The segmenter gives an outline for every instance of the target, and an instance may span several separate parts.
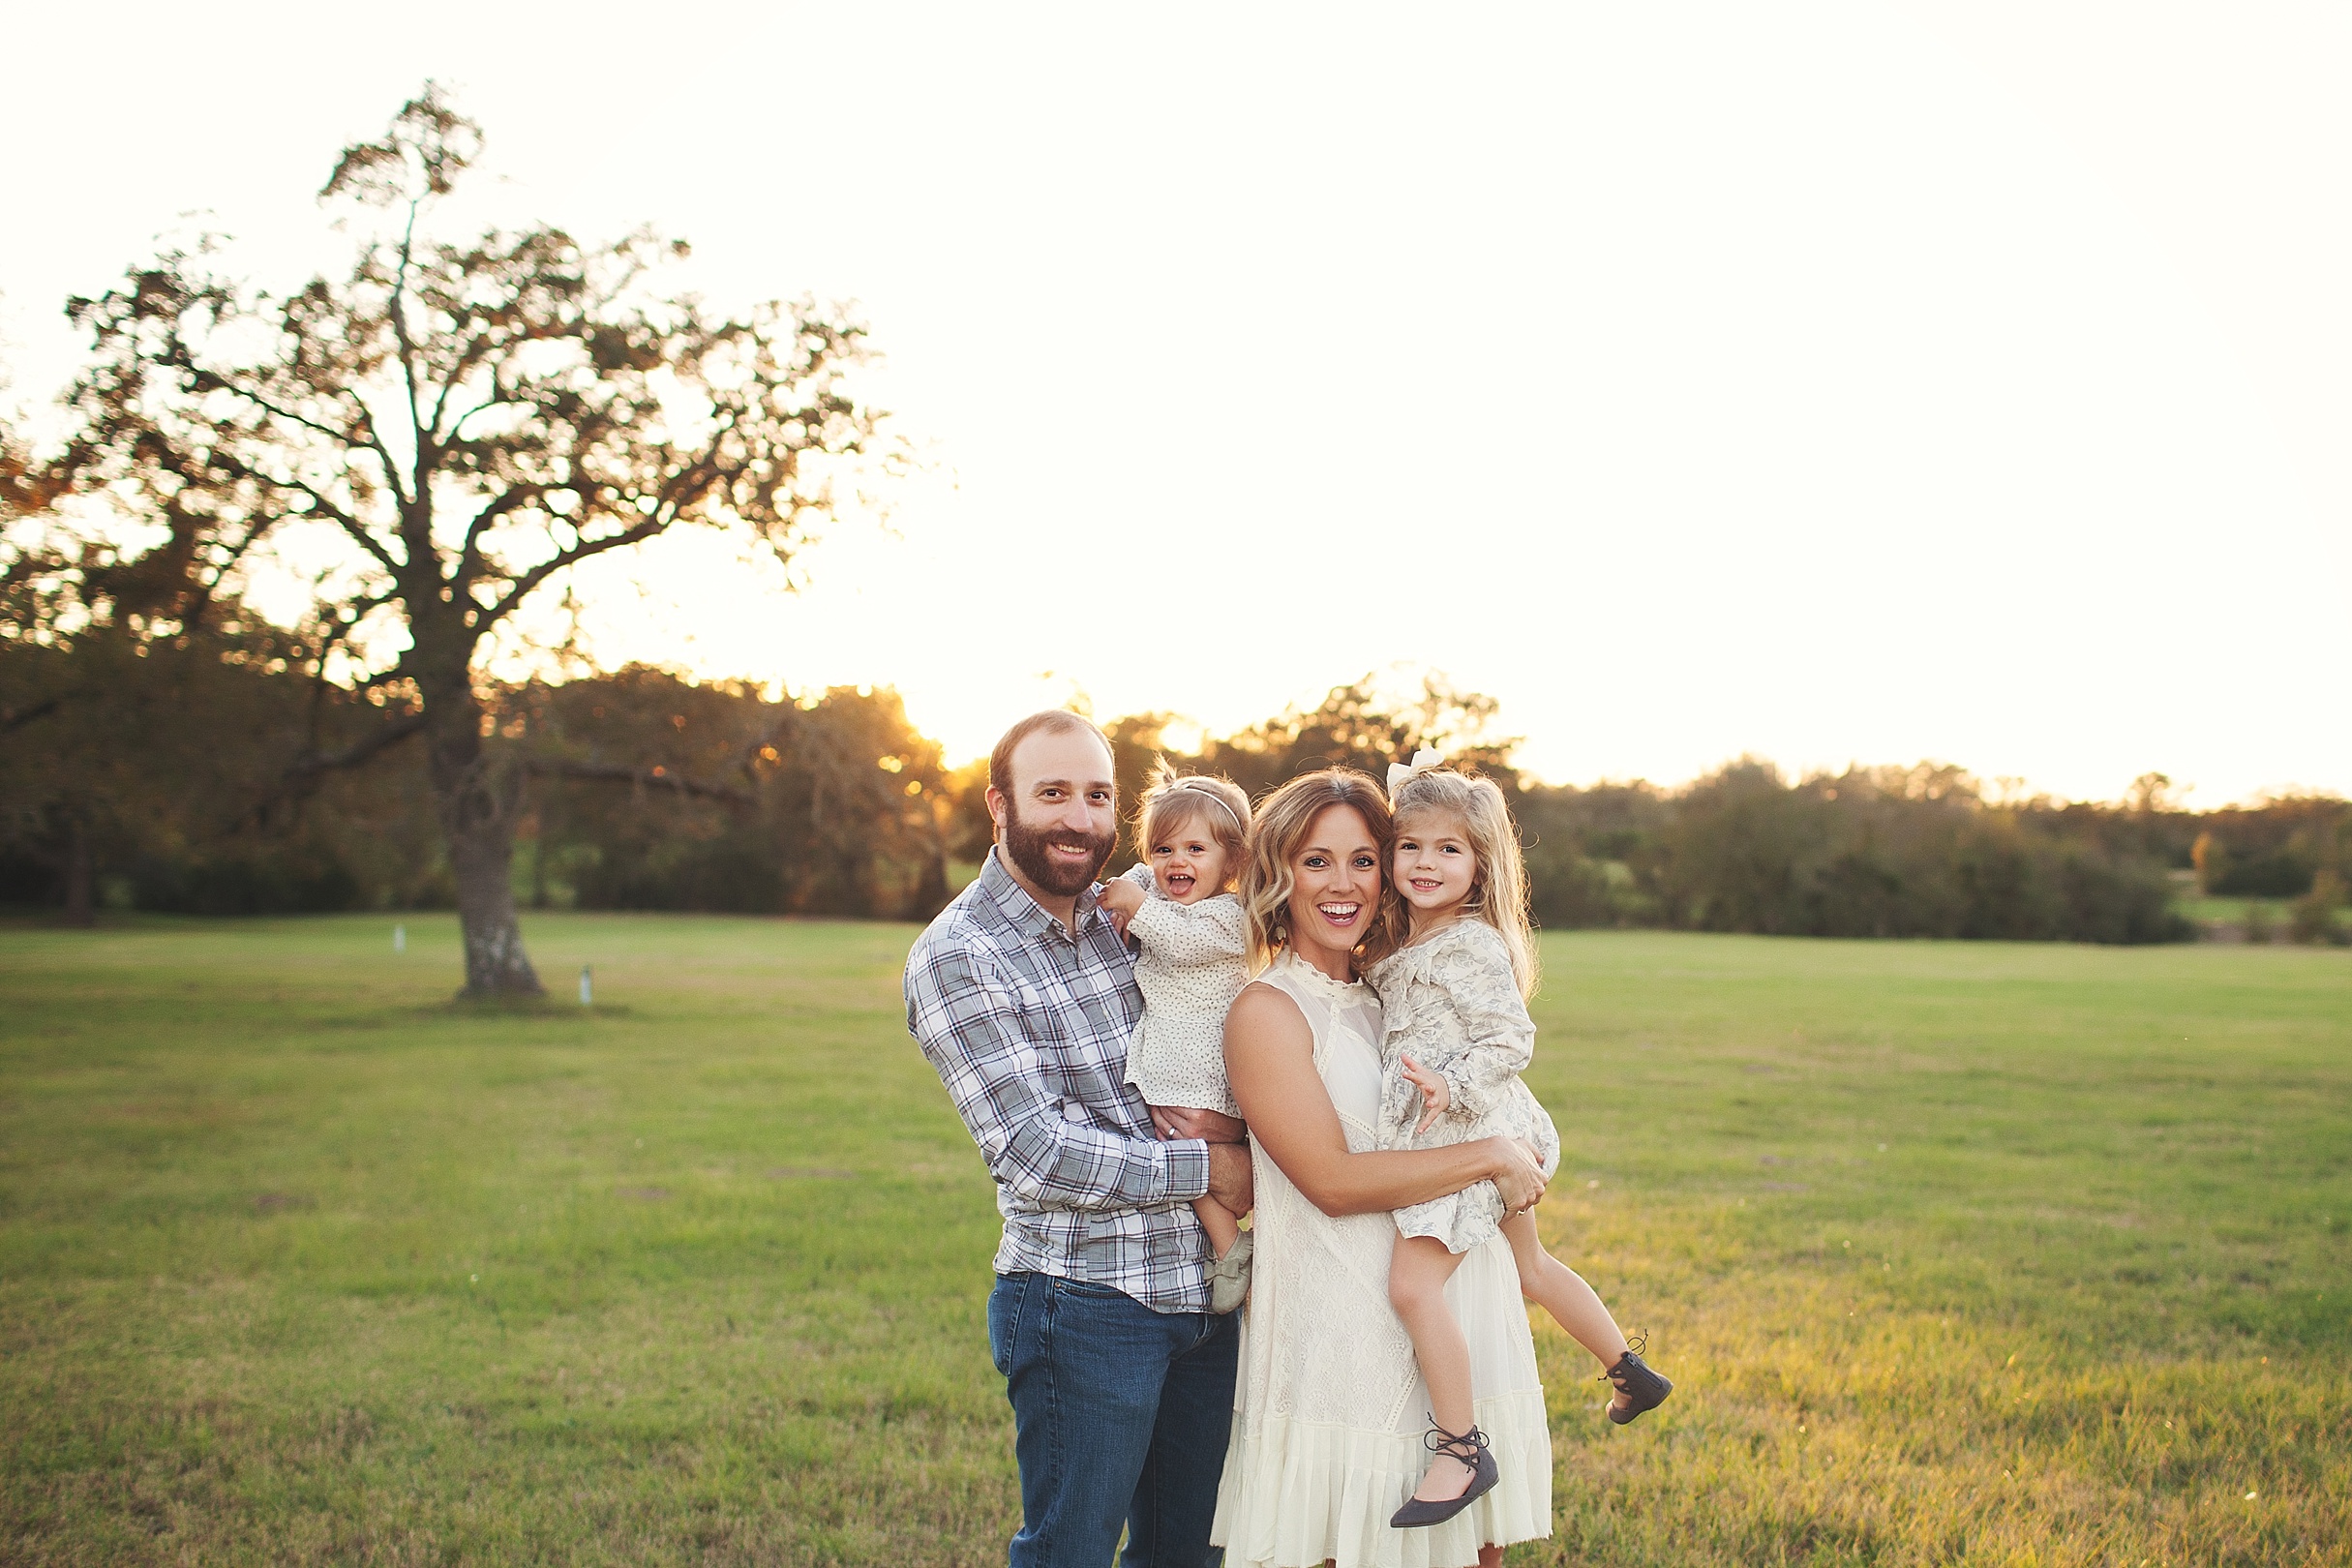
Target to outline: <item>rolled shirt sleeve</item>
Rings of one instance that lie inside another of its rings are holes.
[[[904,974],[908,1027],[967,1128],[992,1179],[1004,1231],[993,1265],[999,1274],[1036,1272],[1110,1286],[1161,1312],[1201,1312],[1209,1305],[1207,1271],[1215,1256],[1191,1206],[1208,1190],[1211,1157],[1205,1142],[1159,1140],[1142,1092],[1126,1080],[1127,1046],[1146,1009],[1132,951],[1093,895],[1081,895],[1068,923],[1043,910],[1008,871],[993,849],[975,881],[953,898],[913,946]]]
[[[1160,1141],[1136,1138],[1097,1123],[1084,1106],[1049,1094],[1037,1048],[1023,1028],[1016,990],[984,955],[966,948],[949,948],[925,953],[907,970],[908,1026],[942,1080],[997,1183],[1040,1208],[1098,1211],[1185,1203],[1207,1193],[1209,1179],[1209,1148],[1200,1140]]]

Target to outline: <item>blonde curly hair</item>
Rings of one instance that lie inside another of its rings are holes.
[[[1409,831],[1413,825],[1438,820],[1459,829],[1477,863],[1470,891],[1460,910],[1461,917],[1483,920],[1502,935],[1523,998],[1533,996],[1539,978],[1529,901],[1529,888],[1520,837],[1501,788],[1492,780],[1446,768],[1425,768],[1405,778],[1397,786],[1392,809],[1398,832]],[[1396,888],[1392,867],[1384,867],[1382,926],[1390,943],[1401,946],[1409,927],[1409,907]]]
[[[1223,849],[1227,856],[1228,885],[1238,873],[1246,854],[1251,809],[1247,796],[1238,784],[1221,775],[1181,775],[1161,757],[1133,820],[1134,846],[1138,859],[1149,864],[1151,846],[1196,823],[1205,828],[1206,835]]]
[[[1239,890],[1247,924],[1251,968],[1262,971],[1288,943],[1288,907],[1296,883],[1291,861],[1315,819],[1328,807],[1343,805],[1356,809],[1375,840],[1381,857],[1382,898],[1386,899],[1387,859],[1393,839],[1393,818],[1387,799],[1373,779],[1352,769],[1332,768],[1301,775],[1281,786],[1258,804],[1249,836],[1249,852]]]

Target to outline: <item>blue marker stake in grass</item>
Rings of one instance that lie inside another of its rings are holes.
[[[579,984],[579,1001],[581,1006],[587,1007],[592,1006],[591,973],[589,966],[584,965],[581,971]]]
[[[393,935],[393,949],[396,953],[404,953],[406,947],[406,933],[404,924],[396,924]]]

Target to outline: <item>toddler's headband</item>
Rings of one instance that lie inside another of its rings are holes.
[[[1206,781],[1195,776],[1188,776],[1171,781],[1168,789],[1171,793],[1179,790],[1208,799],[1225,812],[1238,830],[1246,834],[1247,829],[1231,806]]]

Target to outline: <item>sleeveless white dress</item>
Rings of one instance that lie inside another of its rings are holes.
[[[1328,1218],[1297,1190],[1259,1145],[1253,1145],[1255,1255],[1243,1323],[1233,1425],[1210,1539],[1225,1548],[1227,1568],[1310,1568],[1330,1561],[1342,1568],[1462,1568],[1475,1562],[1481,1543],[1505,1544],[1551,1535],[1551,1455],[1547,1418],[1528,1322],[1508,1243],[1498,1236],[1465,1252],[1445,1292],[1471,1349],[1474,1412],[1500,1468],[1500,1484],[1463,1513],[1434,1528],[1394,1529],[1388,1517],[1410,1495],[1431,1457],[1423,1445],[1429,1402],[1408,1337],[1388,1302],[1388,1272],[1398,1228],[1388,1212]],[[1340,983],[1286,952],[1259,979],[1295,1002],[1312,1031],[1315,1067],[1337,1108],[1349,1151],[1373,1150],[1381,1099],[1380,1005],[1368,985]]]

